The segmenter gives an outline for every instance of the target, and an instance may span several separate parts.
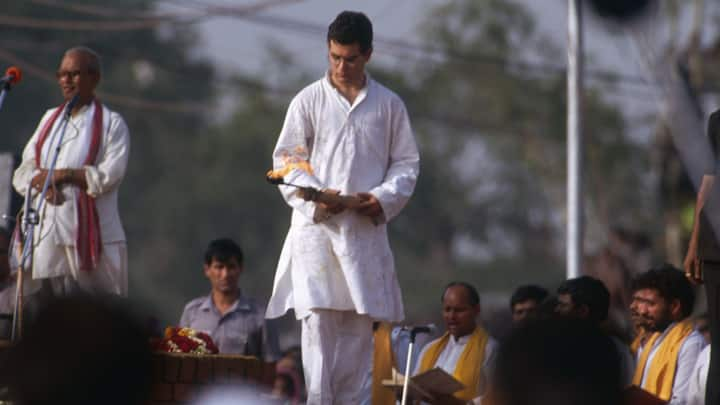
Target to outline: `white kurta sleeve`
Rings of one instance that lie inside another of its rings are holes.
[[[691,373],[690,379],[686,396],[687,400],[686,405],[705,405],[705,393],[707,384],[708,370],[710,358],[710,352],[711,346],[707,345],[701,352]]]
[[[686,397],[692,374],[692,372],[698,357],[703,348],[704,342],[702,336],[696,332],[692,332],[682,345],[678,355],[677,366],[672,390],[672,394],[668,405],[686,405]]]
[[[302,93],[292,100],[289,106],[281,132],[273,154],[273,169],[279,169],[284,167],[289,159],[310,161],[310,155],[314,138],[314,131],[308,107],[303,104]],[[299,197],[297,188],[289,186],[279,186],[280,191],[284,199],[293,209],[297,210],[309,219],[313,221],[315,210],[315,204]],[[285,177],[286,181],[302,186],[308,186],[321,189],[326,186],[314,175],[295,169]]]
[[[419,172],[419,152],[413,134],[406,108],[400,99],[393,101],[391,124],[389,165],[384,180],[380,185],[368,191],[378,199],[383,209],[383,215],[380,219],[380,223],[388,222],[398,215],[413,193]]]
[[[111,118],[107,136],[102,140],[107,143],[103,147],[102,154],[97,161],[97,165],[91,165],[85,166],[85,174],[87,185],[87,194],[94,198],[114,190],[119,186],[125,174],[129,156],[130,142],[129,131],[127,126],[122,117],[115,113],[111,113]]]
[[[13,186],[17,192],[24,196],[27,190],[28,185],[32,179],[38,172],[35,161],[35,148],[39,134],[46,122],[50,117],[53,110],[51,109],[46,112],[40,122],[34,133],[28,142],[23,151],[21,164],[19,166],[15,171],[13,175]]]

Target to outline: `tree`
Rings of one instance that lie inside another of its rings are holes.
[[[408,104],[422,148],[422,164],[420,180],[411,204],[392,227],[403,287],[412,284],[417,295],[405,298],[414,317],[433,310],[435,301],[427,302],[428,284],[435,287],[456,278],[471,281],[486,291],[508,291],[519,284],[532,281],[548,284],[559,280],[563,273],[563,258],[565,186],[565,81],[562,75],[550,75],[522,66],[518,61],[531,50],[541,48],[552,58],[555,53],[553,44],[535,34],[532,18],[520,4],[508,1],[453,1],[429,12],[423,37],[426,45],[441,55],[435,60],[420,64],[412,73],[416,85],[393,83]],[[642,155],[640,147],[626,138],[623,118],[618,109],[606,103],[598,90],[590,88],[585,99],[586,201],[588,227],[607,230],[619,220],[630,221],[633,226],[644,227],[653,216],[643,212],[642,182],[649,162]],[[401,79],[397,74],[386,78]]]
[[[9,96],[0,114],[4,133],[0,140],[0,149],[20,153],[45,109],[60,104],[62,98],[54,79],[54,72],[65,49],[80,44],[86,45],[98,51],[103,57],[103,70],[99,97],[124,117],[130,129],[132,146],[128,171],[120,192],[121,213],[128,240],[131,297],[149,306],[148,312],[161,311],[162,300],[169,295],[162,281],[179,276],[173,270],[190,257],[199,267],[202,244],[192,253],[178,236],[190,232],[192,218],[188,213],[190,196],[181,193],[196,162],[191,160],[194,140],[203,134],[208,125],[216,91],[212,85],[199,85],[191,78],[204,77],[209,84],[214,82],[214,69],[209,63],[195,58],[191,51],[198,41],[193,31],[169,21],[153,29],[105,30],[104,26],[116,22],[120,13],[113,2],[75,1],[72,5],[50,2],[10,2],[5,9],[6,15],[21,24],[30,24],[26,19],[41,23],[40,27],[25,26],[3,27],[3,38],[0,44],[0,60],[22,66],[27,77]],[[132,0],[124,3],[127,10],[134,10],[132,18],[154,14],[154,0]],[[74,21],[66,30],[48,28],[50,22]],[[92,23],[97,26],[95,30],[74,29],[85,23]]]

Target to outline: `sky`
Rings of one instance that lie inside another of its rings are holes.
[[[259,23],[236,17],[217,17],[197,25],[203,39],[202,53],[218,64],[222,69],[255,72],[261,71],[265,45],[269,41],[276,42],[291,50],[294,55],[300,55],[307,66],[323,70],[325,62],[324,33],[307,33],[274,25]],[[429,10],[435,6],[445,4],[448,0],[332,0],[297,0],[274,6],[258,14],[265,16],[275,16],[311,24],[323,28],[342,10],[353,10],[365,12],[373,23],[375,35],[380,38],[402,40],[413,43],[420,43],[415,36]],[[627,49],[622,49],[605,26],[586,12],[585,25],[585,42],[587,55],[605,68],[614,68],[624,71],[628,66],[618,68],[619,61],[626,60]],[[563,0],[516,0],[527,7],[536,19],[539,33],[548,36],[558,45],[564,46],[567,33],[567,2]],[[218,5],[253,5],[256,1],[202,0],[194,3]],[[381,51],[373,55],[376,63],[393,63],[397,56]]]
[[[262,74],[266,60],[267,43],[274,43],[289,51],[302,66],[305,71],[322,75],[326,66],[326,49],[324,43],[324,31],[329,23],[341,10],[355,10],[365,12],[373,23],[376,38],[421,44],[417,32],[424,22],[424,18],[432,7],[447,3],[447,0],[318,0],[295,0],[273,6],[259,13],[260,18],[279,18],[283,24],[230,17],[217,17],[196,25],[202,39],[199,53],[213,61],[221,74]],[[648,115],[655,115],[660,105],[646,102],[657,98],[659,92],[650,85],[637,82],[644,75],[643,60],[627,30],[612,25],[592,15],[586,6],[583,19],[584,47],[587,71],[597,71],[624,76],[628,80],[613,87],[594,81],[594,75],[588,74],[587,85],[601,85],[611,100],[621,103],[631,129],[637,127],[640,141],[647,140],[645,128]],[[538,34],[548,38],[561,49],[565,47],[567,36],[567,0],[516,0],[527,8],[536,20]],[[372,63],[390,67],[401,67],[406,56],[393,47],[376,46]],[[259,1],[199,0],[190,3],[217,5],[254,5]],[[565,67],[566,57],[552,62],[552,66]],[[182,4],[190,0],[167,1],[166,5]],[[288,20],[305,25],[286,27]],[[537,61],[537,55],[528,55],[528,61]]]
[[[270,40],[292,51],[308,68],[323,72],[326,62],[326,54],[324,33],[304,33],[272,25],[264,25],[237,18],[216,18],[200,25],[199,28],[205,41],[203,53],[217,63],[222,71],[236,71],[256,73],[262,71],[265,44]],[[325,28],[341,10],[349,10],[362,11],[372,20],[375,36],[386,38],[407,40],[413,37],[415,30],[430,7],[445,2],[438,0],[365,0],[361,1],[339,0],[305,0],[275,7],[261,14],[276,16],[305,22]],[[395,63],[396,57],[386,52],[378,51],[373,54],[374,63]],[[213,4],[223,4],[223,0],[204,0]],[[240,2],[236,1],[231,4],[253,4],[247,1]]]

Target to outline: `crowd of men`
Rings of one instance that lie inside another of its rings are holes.
[[[476,288],[468,282],[452,281],[441,291],[438,310],[442,315],[445,328],[438,338],[428,341],[428,334],[418,335],[417,349],[408,354],[410,329],[386,322],[376,322],[373,327],[367,368],[362,371],[364,379],[358,390],[357,404],[395,404],[399,394],[399,387],[381,383],[392,378],[392,370],[403,374],[410,354],[410,375],[418,375],[438,367],[458,380],[464,388],[448,397],[423,398],[428,403],[540,404],[611,403],[644,404],[648,397],[632,400],[637,393],[627,387],[636,387],[669,404],[704,405],[710,348],[708,340],[702,333],[705,323],[691,318],[695,301],[693,287],[681,270],[666,264],[635,276],[631,283],[632,299],[627,312],[632,328],[624,331],[607,322],[611,295],[601,280],[587,276],[562,281],[553,293],[538,285],[525,285],[517,288],[510,298],[509,311],[512,327],[506,336],[492,336],[481,324],[481,298]],[[281,354],[276,331],[266,319],[264,306],[242,292],[239,278],[245,268],[242,249],[230,238],[211,240],[204,254],[203,271],[209,283],[209,293],[188,302],[178,325],[209,333],[222,353],[256,356],[276,365],[276,376],[271,396],[296,405],[307,399],[300,347],[293,347]]]
[[[241,248],[230,238],[210,241],[201,265],[210,285],[209,293],[187,303],[178,324],[209,334],[222,353],[254,356],[277,365],[272,397],[293,404],[395,404],[400,391],[393,376],[399,371],[419,387],[423,377],[456,379],[458,389],[449,392],[415,389],[410,400],[433,404],[527,405],[532,404],[634,405],[660,403],[683,405],[705,403],[706,381],[714,372],[711,350],[691,317],[696,295],[689,280],[702,281],[704,268],[712,298],[720,291],[720,261],[705,260],[697,241],[707,240],[694,231],[685,272],[668,265],[650,269],[631,280],[632,298],[627,314],[632,321],[632,333],[620,333],[607,322],[611,294],[601,280],[586,276],[563,281],[552,294],[540,286],[520,286],[509,301],[513,326],[506,336],[494,336],[480,324],[481,298],[476,287],[465,281],[450,281],[438,295],[445,331],[422,345],[421,329],[399,327],[404,317],[402,295],[387,234],[387,224],[402,211],[412,195],[419,174],[420,158],[406,108],[399,96],[370,77],[364,68],[372,56],[373,25],[363,13],[344,11],[327,28],[328,73],[299,92],[290,103],[273,155],[274,170],[282,173],[279,189],[292,212],[291,226],[279,257],[272,297],[264,306],[239,287],[245,261]],[[120,115],[104,106],[94,94],[102,73],[100,55],[86,47],[73,47],[63,54],[56,77],[65,102],[46,112],[28,143],[12,182],[41,218],[30,234],[31,224],[17,227],[13,244],[6,233],[0,233],[4,253],[14,253],[14,266],[24,263],[25,284],[21,288],[30,303],[48,297],[127,295],[127,255],[125,237],[118,212],[117,194],[127,166],[130,143],[129,131]],[[14,357],[41,369],[47,332],[61,324],[57,305],[19,347]],[[52,374],[45,382],[30,369],[9,376],[0,366],[0,373],[23,404],[38,393],[30,382],[70,392]],[[272,320],[292,310],[301,326],[301,345],[281,354]],[[1,303],[7,313],[15,307],[15,287],[6,265],[1,267]],[[91,316],[104,320],[114,309],[99,307]],[[709,329],[717,328],[717,306],[711,306]],[[84,302],[66,302],[68,310],[83,312]],[[131,366],[145,367],[146,357]],[[69,360],[58,358],[60,366]]]

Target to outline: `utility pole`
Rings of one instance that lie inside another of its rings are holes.
[[[582,138],[582,104],[583,82],[582,0],[568,0],[568,31],[567,50],[568,58],[567,81],[567,222],[566,241],[567,245],[566,258],[566,275],[568,279],[580,276],[583,256],[583,238],[584,234],[583,219],[582,172],[583,163]]]

